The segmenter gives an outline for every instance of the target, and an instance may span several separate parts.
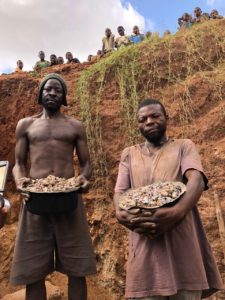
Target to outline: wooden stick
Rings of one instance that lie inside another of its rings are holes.
[[[215,192],[214,191],[214,195],[216,207],[217,221],[218,221],[220,237],[222,245],[223,252],[224,254],[224,258],[222,262],[224,265],[225,263],[225,226],[222,211],[221,204],[217,193]]]

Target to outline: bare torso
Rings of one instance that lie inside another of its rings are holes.
[[[60,108],[64,100],[63,99],[64,90],[60,82],[55,79],[49,79],[45,84],[43,89],[41,102],[43,107],[42,113],[38,115],[22,119],[17,123],[16,134],[15,165],[13,169],[13,173],[18,190],[21,190],[21,185],[23,181],[28,179],[25,177],[38,178],[44,178],[49,175],[53,175],[59,177],[69,178],[74,176],[74,166],[73,155],[75,150],[78,158],[79,166],[79,183],[84,190],[88,184],[88,180],[91,174],[90,160],[85,130],[81,122],[77,120],[61,114]],[[29,170],[28,167],[28,156],[30,159]]]
[[[73,153],[76,146],[76,142],[79,135],[80,122],[74,119],[61,115],[59,117],[51,119],[40,116],[27,118],[23,121],[27,123],[25,134],[28,142],[30,159],[30,166],[29,177],[34,178],[41,178],[46,177],[51,174],[60,177],[69,178],[74,175]]]

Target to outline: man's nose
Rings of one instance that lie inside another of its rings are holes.
[[[52,88],[49,93],[51,95],[56,95],[56,90],[53,88]]]
[[[148,117],[146,121],[147,126],[148,125],[153,123],[153,119],[150,117]]]

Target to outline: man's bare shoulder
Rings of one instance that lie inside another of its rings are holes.
[[[84,127],[82,122],[76,119],[69,116],[65,116],[65,118],[66,118],[68,122],[71,122],[69,123],[75,127],[75,128],[79,129],[83,129]]]
[[[36,115],[23,118],[19,120],[16,128],[16,135],[19,136],[24,134],[30,125],[32,125],[34,121],[38,119],[40,116],[40,114]]]

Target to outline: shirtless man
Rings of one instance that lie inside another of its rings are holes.
[[[16,243],[11,275],[11,283],[17,285],[26,284],[26,300],[46,300],[45,277],[55,270],[68,275],[68,300],[83,300],[87,299],[87,293],[85,276],[95,274],[95,260],[93,252],[85,214],[81,197],[77,193],[77,208],[71,212],[57,215],[51,214],[46,216],[33,214],[28,211],[25,202],[22,205],[19,228]],[[65,81],[57,74],[52,73],[46,76],[40,84],[38,102],[44,107],[41,114],[20,120],[17,126],[16,135],[17,140],[15,154],[16,163],[13,172],[17,188],[20,192],[22,183],[32,178],[44,178],[51,174],[58,177],[69,178],[74,176],[74,164],[73,157],[75,149],[80,166],[78,180],[83,190],[87,188],[91,171],[89,155],[84,127],[80,121],[61,114],[60,107],[67,104],[66,97],[67,89]],[[27,173],[27,165],[28,153],[30,158],[30,169]],[[29,194],[23,193],[23,199],[30,201]]]

